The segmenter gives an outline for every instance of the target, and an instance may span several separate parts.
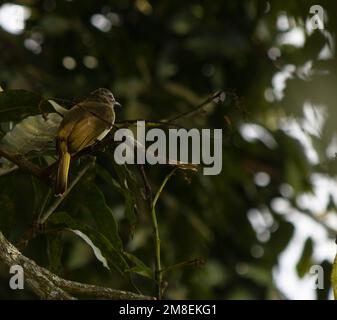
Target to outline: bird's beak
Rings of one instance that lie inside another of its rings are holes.
[[[119,102],[115,101],[117,102],[114,102],[114,106],[117,107],[122,107],[122,106]]]

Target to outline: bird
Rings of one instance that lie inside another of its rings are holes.
[[[56,176],[55,191],[55,196],[61,196],[66,192],[67,188],[68,177],[71,158],[77,153],[87,147],[104,138],[112,128],[115,121],[115,112],[114,108],[121,105],[115,99],[111,91],[105,88],[98,88],[90,93],[87,98],[73,106],[65,115],[58,129],[56,137],[56,148],[59,156]]]

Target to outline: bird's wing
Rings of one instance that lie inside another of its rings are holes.
[[[73,130],[76,123],[86,117],[88,114],[81,109],[77,106],[75,106],[67,112],[64,117],[63,120],[60,125],[57,136],[57,139],[63,141],[67,141],[70,134]]]
[[[92,114],[86,113],[86,117],[81,117],[75,124],[72,129],[69,135],[67,140],[70,153],[75,153],[92,144],[102,132],[108,128],[107,124],[99,118]]]

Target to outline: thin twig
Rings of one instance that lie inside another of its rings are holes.
[[[221,97],[224,93],[223,91],[218,91],[220,92],[217,92],[208,98],[200,104],[192,109],[182,113],[178,115],[168,119],[169,120],[163,122],[171,123],[179,119],[185,118],[187,117],[194,116],[194,115],[204,111],[203,108],[204,107],[215,100],[216,99]]]
[[[185,261],[172,265],[162,269],[161,272],[163,273],[173,270],[171,269],[175,269],[187,266],[191,266],[191,265],[199,267],[205,264],[205,262],[203,259],[197,258],[192,260],[186,261]]]
[[[116,125],[119,127],[119,125],[123,125],[123,127],[130,127],[128,126],[137,124],[137,122],[144,121],[147,127],[159,127],[178,128],[184,128],[183,126],[172,123],[169,123],[165,121],[156,120],[138,119],[130,119],[132,120],[116,121],[115,124]]]
[[[140,164],[139,167],[140,171],[144,186],[145,193],[145,197],[148,202],[149,208],[151,211],[152,205],[152,193],[151,186],[147,177],[145,170],[144,165]]]
[[[38,214],[36,220],[34,217],[34,221],[32,224],[23,234],[16,243],[16,247],[21,251],[24,251],[30,241],[43,231],[42,224],[38,223],[39,220],[44,212],[46,206],[48,202],[48,200],[52,192],[52,188],[49,188],[47,193],[43,200]]]
[[[25,171],[30,173],[39,179],[44,182],[49,186],[51,186],[51,182],[50,178],[45,175],[44,176],[44,171],[37,165],[36,165],[27,159],[22,155],[11,151],[6,147],[2,144],[0,147],[0,157],[3,157],[12,162],[18,166]]]
[[[175,167],[165,178],[159,189],[156,194],[152,203],[151,214],[154,235],[155,245],[155,278],[157,285],[157,295],[158,299],[162,299],[163,289],[162,269],[161,264],[161,243],[158,222],[157,217],[155,209],[158,199],[164,188],[170,178],[174,173],[177,169]]]
[[[76,177],[71,183],[64,194],[55,200],[54,202],[42,216],[38,219],[38,223],[41,224],[45,223],[46,221],[49,217],[56,209],[67,196],[74,187],[80,180],[84,175],[93,165],[93,161],[90,161],[78,174]]]
[[[42,216],[45,210],[45,208],[52,193],[52,189],[50,187],[48,191],[49,192],[47,192],[45,197],[44,198],[39,211],[37,218],[38,221]]]

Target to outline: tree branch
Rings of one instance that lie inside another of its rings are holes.
[[[49,186],[51,186],[52,182],[50,178],[44,174],[44,171],[38,166],[33,163],[27,159],[22,155],[11,151],[6,147],[4,145],[0,145],[0,157],[3,157],[12,162],[25,171],[30,173],[45,183]]]
[[[146,296],[131,292],[118,290],[110,288],[75,282],[63,279],[44,268],[38,265],[32,260],[21,254],[16,247],[11,244],[0,231],[0,261],[8,267],[15,265],[19,265],[23,267],[24,271],[24,277],[26,282],[33,292],[42,299],[69,300],[77,299],[73,296],[74,294],[87,295],[95,298],[108,299],[112,299],[116,300],[120,299],[139,300],[154,300],[154,297]]]
[[[163,122],[171,123],[177,120],[194,116],[200,113],[205,112],[204,107],[210,103],[212,102],[216,102],[217,100],[222,101],[224,100],[225,92],[223,91],[218,91],[197,106],[192,109],[175,116],[170,118]]]
[[[21,265],[24,269],[24,274],[26,281],[29,286],[40,298],[45,299],[57,299],[64,300],[75,299],[62,289],[54,285],[54,284],[45,274],[42,268],[33,261],[22,255],[12,244],[7,241],[0,231],[0,259],[3,263],[9,267],[13,265]]]

